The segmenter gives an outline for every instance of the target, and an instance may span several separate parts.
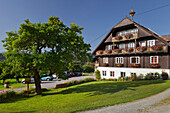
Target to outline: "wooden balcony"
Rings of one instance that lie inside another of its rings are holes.
[[[116,36],[112,38],[112,42],[118,42],[122,41],[133,40],[138,38],[138,34],[132,34],[132,36],[128,38],[127,36],[120,36],[123,38],[117,39],[116,40]],[[127,38],[126,39],[126,37],[127,37]]]
[[[143,53],[141,54],[146,53],[155,53],[164,52],[168,52],[167,46],[163,46],[159,48],[155,47],[156,48],[150,47],[137,47],[136,49],[134,48],[133,50],[127,49],[122,49],[124,50],[120,49],[111,50],[107,51],[109,50],[100,50],[96,52],[96,55],[111,55],[126,54],[137,54],[135,53],[139,54]]]

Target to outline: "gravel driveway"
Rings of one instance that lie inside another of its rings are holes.
[[[145,112],[146,113],[145,110],[146,109],[151,109],[154,104],[158,103],[163,100],[169,97],[170,97],[170,88],[158,94],[142,99],[131,102],[120,104],[112,106],[99,108],[100,109],[91,110],[83,112],[80,113],[141,113]],[[165,109],[162,105],[162,107],[160,107],[159,112],[155,109],[150,112],[146,112],[148,113],[170,113],[170,109],[167,108],[170,108],[170,104],[169,104],[165,106],[167,107]]]
[[[55,79],[52,81],[42,81],[41,83],[41,87],[44,88],[51,89],[49,88],[53,88],[57,85],[55,84],[61,84],[65,82],[71,81],[84,79],[87,78],[95,78],[95,76],[79,76],[75,77],[72,77],[67,80],[63,80],[59,81],[56,79]],[[26,89],[26,87],[22,87],[24,88],[18,88],[14,89],[14,91],[19,92],[23,90],[24,89]],[[36,87],[34,86],[33,86],[31,87]]]

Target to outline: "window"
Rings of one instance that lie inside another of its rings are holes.
[[[115,59],[115,63],[118,64],[123,64],[123,57],[116,57]]]
[[[158,62],[158,56],[151,56],[150,59],[150,63],[153,64],[157,64]]]
[[[136,73],[131,73],[131,77],[137,76]]]
[[[128,44],[128,48],[134,48],[135,47],[135,43],[133,42]]]
[[[130,63],[139,64],[140,64],[140,57],[130,57]]]
[[[103,63],[107,63],[108,65],[108,57],[104,57],[103,59]]]
[[[139,42],[139,44],[141,47],[146,46],[146,41],[141,41],[143,42]]]
[[[155,40],[148,40],[147,42],[147,46],[150,47],[155,45]]]
[[[114,71],[110,71],[110,76],[113,77],[114,77]]]
[[[102,71],[103,76],[106,76],[106,71]]]
[[[126,75],[126,73],[125,72],[121,72],[121,77],[125,77]]]
[[[120,44],[119,47],[119,49],[125,49],[125,44]]]
[[[136,27],[135,29],[131,29],[118,32],[117,31],[117,36],[123,36],[130,33],[133,34],[134,34],[138,33],[138,29]]]
[[[105,51],[106,50],[113,50],[113,45],[106,45]]]

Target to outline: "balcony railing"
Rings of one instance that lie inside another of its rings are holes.
[[[138,34],[126,34],[128,35],[120,36],[116,36],[112,38],[112,41],[115,42],[123,41],[128,40],[132,40],[137,38],[138,36]]]
[[[107,55],[120,54],[124,54],[139,53],[145,53],[152,52],[150,53],[159,52],[166,52],[167,50],[167,46],[163,46],[157,45],[159,46],[145,47],[138,47],[135,49],[136,48],[122,49],[107,50],[100,50],[96,52],[96,55]]]

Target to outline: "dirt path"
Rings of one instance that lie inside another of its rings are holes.
[[[168,98],[169,101],[170,93],[170,88],[158,94],[142,99],[131,102],[115,105],[114,106],[104,107],[98,109],[86,111],[84,112],[80,112],[83,113],[170,113],[170,102],[166,103],[165,105],[163,104],[158,104],[163,102]],[[154,106],[157,105],[159,106]]]

